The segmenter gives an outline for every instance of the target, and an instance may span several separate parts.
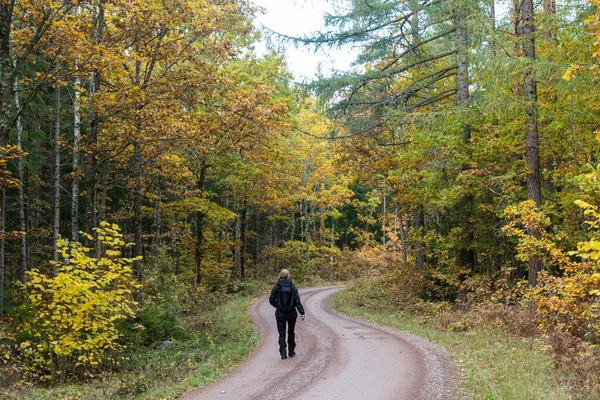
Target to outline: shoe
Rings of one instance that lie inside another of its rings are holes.
[[[290,352],[289,355],[289,357],[293,357],[297,354],[294,352]]]
[[[282,353],[281,358],[283,360],[287,359],[287,357],[284,353],[283,355]]]

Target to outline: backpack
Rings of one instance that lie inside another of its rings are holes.
[[[294,292],[291,285],[280,285],[277,300],[277,308],[284,313],[291,313],[294,309]]]

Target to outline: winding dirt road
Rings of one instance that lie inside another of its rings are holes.
[[[382,327],[337,314],[328,305],[329,297],[344,287],[336,286],[300,290],[301,299],[306,311],[306,321],[298,320],[296,327],[297,356],[283,361],[279,356],[274,311],[266,297],[259,299],[251,309],[252,318],[261,336],[261,342],[254,356],[231,371],[224,379],[183,395],[182,400],[299,399],[331,399],[358,400],[401,399],[419,400],[460,398],[456,394],[456,376],[453,364],[449,361],[445,350],[411,334]]]

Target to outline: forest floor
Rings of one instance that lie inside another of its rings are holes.
[[[461,397],[457,391],[460,384],[460,378],[443,348],[408,333],[403,333],[337,314],[329,306],[329,298],[343,286],[302,289],[300,295],[307,314],[306,321],[297,321],[297,356],[283,361],[279,356],[274,312],[265,296],[256,302],[251,311],[254,322],[261,335],[261,343],[253,357],[232,370],[223,380],[187,394],[181,400],[226,399],[331,399],[335,398],[354,399],[455,399]]]

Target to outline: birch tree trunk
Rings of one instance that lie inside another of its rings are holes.
[[[22,153],[23,147],[22,143],[23,137],[23,128],[20,115],[21,111],[20,102],[18,94],[18,83],[15,75],[14,84],[14,91],[15,109],[17,116],[16,120],[17,136],[17,147],[19,151],[18,166],[17,164],[19,186],[18,193],[18,200],[20,227],[21,259],[21,269],[20,273],[22,282],[25,282],[27,278],[27,267],[28,263],[27,240],[26,234],[27,230],[27,225],[25,208],[24,179],[24,161]]]
[[[73,142],[72,161],[72,180],[71,203],[71,237],[75,242],[79,241],[79,193],[80,175],[79,166],[81,135],[81,115],[80,111],[81,103],[81,90],[82,80],[78,73],[75,78],[74,87],[73,110],[73,134],[74,138]],[[79,5],[74,12],[78,18],[81,11]]]

